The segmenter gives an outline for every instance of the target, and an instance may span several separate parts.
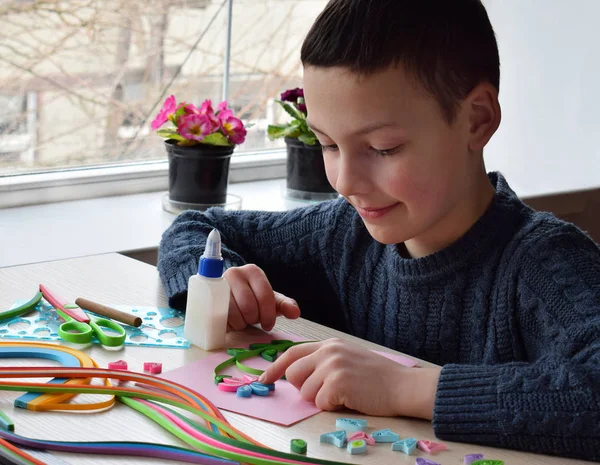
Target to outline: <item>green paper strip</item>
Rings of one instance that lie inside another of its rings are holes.
[[[27,302],[13,309],[5,311],[0,313],[0,321],[12,318],[27,313],[35,308],[40,301],[42,297],[42,293],[38,291],[33,298]]]
[[[1,411],[0,412],[0,428],[1,428],[8,431],[14,431],[15,427],[14,423],[10,417],[5,413]]]
[[[269,349],[275,350],[276,354],[281,352],[282,353],[294,346],[315,341],[302,341],[296,342],[289,340],[274,340],[269,343],[254,343],[249,345],[249,349],[242,349],[240,352],[239,348],[228,349],[228,353],[234,350],[238,352],[235,355],[215,367],[213,375],[216,385],[225,377],[232,377],[228,375],[219,375],[220,371],[235,364],[238,369],[245,373],[259,376],[265,371],[245,365],[241,362],[250,358],[261,356],[263,352]]]
[[[203,419],[218,426],[221,429],[239,440],[245,440],[227,424],[200,409],[196,408],[184,403],[161,397],[160,395],[152,393],[147,393],[135,390],[128,390],[124,388],[114,387],[62,385],[56,385],[46,384],[42,386],[32,386],[26,383],[17,385],[3,385],[0,381],[0,390],[13,391],[38,392],[55,392],[80,394],[84,393],[89,394],[95,394],[114,395],[118,397],[134,397],[162,402],[181,408],[197,415]],[[91,376],[111,378],[111,373],[118,376],[124,374],[122,372],[100,369],[79,369],[54,370],[51,376],[64,377],[69,377],[69,373],[75,372],[94,372]],[[22,372],[25,377],[46,377],[43,368],[39,370]],[[135,377],[128,375],[129,380],[143,382],[144,375],[136,374]],[[13,372],[20,373],[18,370],[10,370]],[[172,385],[166,382],[162,384]],[[30,375],[35,372],[35,376]],[[152,389],[157,389],[153,385]]]
[[[268,449],[249,443],[241,443],[231,438],[220,436],[211,431],[205,431],[204,427],[195,421],[168,407],[164,406],[161,407],[169,411],[192,427],[211,437],[227,444],[255,452],[266,453],[279,458],[282,458],[304,463],[323,465],[348,465],[347,463],[343,462],[332,461],[310,457],[301,457],[292,454],[286,453],[276,450]]]
[[[274,362],[277,358],[278,353],[276,349],[269,348],[262,351],[260,355],[261,355],[261,357],[267,361],[272,362]]]
[[[33,392],[57,392],[111,394],[116,395],[120,401],[139,411],[139,409],[144,410],[144,414],[164,427],[161,421],[170,423],[166,430],[192,446],[212,455],[255,465],[285,465],[287,462],[256,457],[250,457],[238,452],[221,450],[217,447],[206,444],[183,431],[158,412],[143,404],[129,398],[131,397],[148,399],[166,403],[193,413],[206,420],[215,424],[235,438],[229,438],[217,435],[209,429],[198,424],[194,426],[204,434],[221,442],[226,442],[244,450],[251,446],[259,449],[253,449],[272,457],[277,457],[304,463],[317,463],[325,465],[343,465],[339,462],[321,461],[288,455],[279,456],[270,449],[262,448],[245,442],[226,424],[201,410],[184,403],[179,402],[169,398],[163,398],[157,393],[144,393],[134,389],[120,388],[110,388],[90,386],[56,385],[33,386],[26,383],[19,385],[4,385],[0,384],[0,390],[16,391],[17,390]],[[75,373],[82,374],[93,373],[93,375],[106,377],[119,376],[132,380],[145,378],[144,376],[133,374],[124,375],[113,370],[93,369],[51,370],[53,376],[65,377]],[[10,370],[13,375],[34,377],[47,376],[48,370]],[[169,382],[160,383],[171,386]]]
[[[158,412],[145,405],[138,402],[133,399],[124,399],[125,404],[138,411],[159,424],[166,430],[170,432],[183,441],[209,454],[254,465],[290,465],[288,461],[283,461],[275,459],[267,459],[232,451],[220,449],[202,442],[179,428]],[[294,455],[284,454],[288,455],[289,459],[297,462],[300,457]],[[327,461],[325,465],[349,465],[347,464]],[[263,448],[260,452],[272,455],[272,450]],[[240,444],[236,441],[233,445],[242,448],[248,444],[246,443]],[[307,459],[307,463],[318,463],[312,459]],[[217,440],[221,441],[225,438],[220,436]]]

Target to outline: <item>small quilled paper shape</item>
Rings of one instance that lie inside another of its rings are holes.
[[[393,443],[399,441],[399,435],[395,433],[388,429],[379,430],[372,432],[371,436],[375,441],[377,443]]]
[[[420,440],[417,444],[418,448],[427,453],[431,455],[438,453],[447,449],[446,445],[441,443],[437,443],[432,441],[426,440]]]
[[[365,420],[346,418],[338,418],[336,421],[336,427],[348,431],[363,431],[367,426],[367,421]]]
[[[290,444],[290,448],[293,453],[305,455],[307,451],[307,442],[301,439],[292,439]]]
[[[238,397],[250,397],[254,394],[260,396],[268,396],[270,391],[272,391],[276,388],[274,384],[263,384],[257,382],[258,377],[244,374],[242,378],[232,377],[223,377],[217,386],[219,390],[227,392],[235,392]]]
[[[405,439],[392,443],[392,451],[398,451],[403,452],[408,455],[412,455],[417,446],[417,440],[414,438],[405,438]]]
[[[344,447],[346,440],[346,430],[341,430],[343,431],[338,431],[321,434],[320,438],[320,442],[323,443],[331,444],[339,448]]]
[[[415,462],[415,465],[441,465],[440,463],[429,460],[425,458],[419,457],[418,457]]]
[[[361,440],[350,441],[348,442],[347,449],[348,453],[354,455],[366,453],[367,448],[367,444],[365,440],[359,439]]]
[[[357,431],[352,434],[348,439],[348,441],[353,441],[362,439],[363,441],[364,439],[367,444],[368,445],[375,445],[375,441],[371,436],[366,433],[362,431]]]
[[[484,459],[484,455],[479,453],[474,453],[476,454],[468,454],[464,456],[464,465],[472,465],[474,461],[479,461]]]
[[[126,361],[122,360],[118,360],[118,361],[108,363],[108,369],[117,370],[128,370],[128,364]]]
[[[152,374],[160,374],[162,371],[162,363],[152,362],[144,362],[143,367],[145,372],[148,372]]]
[[[244,385],[239,387],[238,387],[236,391],[236,395],[239,397],[251,397],[253,393],[252,388],[248,385]]]

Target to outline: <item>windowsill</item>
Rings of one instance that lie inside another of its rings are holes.
[[[63,169],[31,174],[20,174],[9,176],[0,176],[0,208],[31,206],[48,203],[134,194],[168,189],[168,161],[152,161]],[[229,172],[229,182],[233,183],[278,178],[285,176],[286,155],[285,150],[278,149],[269,151],[249,152],[235,156],[231,160]]]
[[[176,217],[162,209],[162,198],[166,191],[153,192],[64,202],[4,209],[0,211],[0,235],[2,242],[0,249],[0,267],[103,253],[136,251],[157,247],[163,232]],[[242,197],[242,208],[246,210],[256,209],[278,211],[295,208],[307,204],[284,198],[283,191],[285,184],[284,178],[259,181],[234,183],[230,184],[228,192]]]
[[[0,249],[0,267],[112,252],[134,252],[157,248],[163,232],[176,217],[162,209],[162,199],[167,187],[161,191],[95,198],[12,208],[0,209],[0,235],[2,242]],[[284,198],[285,179],[276,179],[231,183],[227,192],[242,197],[242,210],[258,210],[281,211],[307,205],[303,202],[294,201]],[[589,201],[600,199],[600,188],[547,193],[515,188],[516,193],[527,203],[537,209],[551,211],[559,215],[582,213]]]

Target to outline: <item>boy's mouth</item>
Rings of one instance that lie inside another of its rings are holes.
[[[385,207],[360,207],[355,204],[355,207],[360,216],[365,219],[377,219],[382,217],[388,213],[396,207],[399,203],[395,203]]]

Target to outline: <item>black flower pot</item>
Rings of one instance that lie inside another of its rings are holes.
[[[200,144],[191,146],[178,146],[174,140],[166,140],[165,145],[168,153],[169,169],[169,200],[176,203],[207,205],[221,205],[226,203],[230,160],[234,150],[234,146],[216,146]]]
[[[327,179],[323,159],[322,150],[319,144],[312,145],[307,145],[294,138],[285,137],[287,149],[287,171],[286,190],[288,196],[295,199],[319,201],[337,198],[338,194],[333,188]]]

